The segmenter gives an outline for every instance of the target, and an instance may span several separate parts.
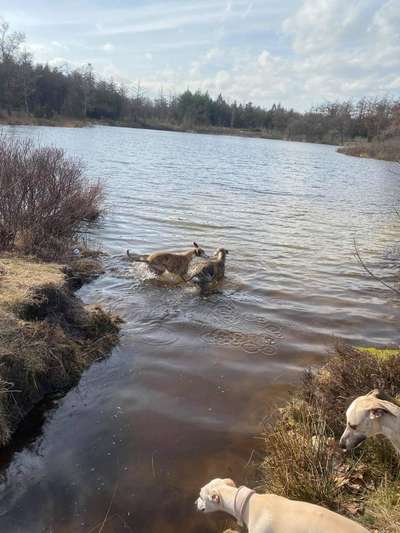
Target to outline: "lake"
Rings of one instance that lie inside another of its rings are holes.
[[[21,126],[2,128],[6,134],[64,148],[68,155],[83,158],[88,176],[105,180],[107,213],[102,225],[94,231],[91,240],[109,254],[105,259],[106,274],[78,291],[85,302],[98,303],[123,317],[121,343],[106,360],[95,363],[83,376],[78,387],[37,411],[9,448],[0,453],[0,531],[15,533],[88,532],[203,533],[220,532],[231,523],[226,516],[196,514],[193,503],[201,486],[214,477],[229,477],[256,487],[259,480],[256,467],[263,450],[259,436],[265,419],[286,399],[306,368],[323,363],[332,354],[337,336],[357,345],[398,346],[399,299],[368,276],[354,257],[354,239],[363,258],[376,274],[389,279],[398,271],[398,240],[400,220],[394,209],[400,203],[400,176],[394,164],[339,155],[332,146],[246,138],[106,127],[71,129]],[[123,259],[127,249],[144,254],[157,249],[188,249],[194,239],[209,252],[222,245],[229,250],[225,282],[218,293],[202,297],[192,285],[173,286],[153,278],[142,263],[133,265]]]

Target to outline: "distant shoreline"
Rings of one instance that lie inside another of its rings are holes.
[[[333,146],[338,146],[337,152],[349,156],[390,161],[400,161],[400,138],[394,138],[389,140],[368,142],[364,141],[356,142],[347,142],[343,147],[330,143],[323,142],[319,140],[314,142],[297,137],[289,138],[280,132],[257,129],[243,129],[212,126],[194,126],[189,128],[170,123],[146,122],[135,122],[89,119],[85,120],[59,116],[50,118],[38,118],[26,116],[12,116],[8,117],[0,116],[0,125],[7,125],[14,126],[19,125],[78,128],[98,125],[139,129],[148,129],[160,131],[233,136],[239,137],[298,142],[306,142],[312,144],[327,144]]]
[[[336,145],[331,143],[321,142],[320,140],[312,141],[299,137],[289,138],[282,133],[275,131],[256,129],[248,129],[230,128],[214,126],[198,126],[186,127],[171,123],[145,122],[133,122],[113,120],[77,119],[68,117],[58,116],[50,118],[40,118],[25,116],[12,115],[9,117],[0,116],[0,125],[7,125],[11,126],[24,125],[33,126],[66,127],[73,128],[88,127],[98,125],[129,128],[136,129],[148,129],[162,131],[168,131],[186,133],[191,133],[221,135],[289,141],[300,142],[305,142],[313,144],[323,144]]]

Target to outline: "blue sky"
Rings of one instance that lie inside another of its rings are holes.
[[[141,0],[67,0],[0,0],[0,16],[9,22],[13,29],[26,33],[27,47],[34,55],[35,60],[72,69],[90,62],[99,76],[123,83],[128,89],[136,86],[138,80],[148,96],[182,92],[185,88],[207,90],[214,96],[221,92],[230,100],[249,101],[269,107],[274,101],[301,110],[326,100],[400,94],[400,0]]]

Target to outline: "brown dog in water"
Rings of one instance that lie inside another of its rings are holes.
[[[200,264],[195,273],[190,279],[195,283],[201,286],[204,286],[213,282],[214,281],[220,281],[224,278],[225,272],[225,265],[226,255],[229,253],[227,249],[223,248],[219,248],[212,257],[206,260]]]
[[[162,274],[166,271],[179,276],[186,281],[185,276],[188,270],[189,265],[194,256],[201,257],[205,257],[206,255],[204,250],[198,246],[197,242],[193,242],[193,249],[182,252],[159,251],[148,255],[131,254],[127,249],[127,254],[130,259],[135,262],[143,262],[147,264],[152,272],[158,275]]]

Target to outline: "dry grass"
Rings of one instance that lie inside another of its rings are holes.
[[[370,143],[364,142],[351,144],[340,147],[337,151],[340,153],[356,157],[362,157],[393,161],[400,161],[400,137],[382,140],[376,140]]]
[[[294,399],[283,408],[278,416],[264,432],[266,455],[261,467],[263,482],[262,489],[292,498],[320,504],[364,523],[369,527],[380,532],[400,531],[400,502],[394,496],[399,487],[400,458],[388,440],[383,437],[368,439],[361,447],[346,456],[338,448],[337,441],[344,429],[346,408],[355,397],[379,386],[394,395],[400,391],[400,350],[378,350],[356,349],[338,344],[337,352],[324,367],[315,373],[307,372],[303,382]]]
[[[32,258],[22,257],[15,257],[10,255],[0,257],[0,270],[2,274],[0,278],[0,307],[11,310],[23,302],[26,302],[30,295],[36,288],[54,284],[58,286],[64,283],[64,274],[60,265],[49,263],[44,264]]]
[[[332,445],[332,435],[321,413],[313,409],[303,401],[293,401],[282,411],[280,419],[276,422],[275,426],[264,434],[267,453],[262,468],[268,488],[268,492],[283,494],[288,497],[325,505],[331,508],[335,508],[338,489],[335,479],[335,451]]]
[[[364,524],[368,527],[373,528],[381,533],[398,533],[400,530],[400,481],[389,481],[385,478],[375,491],[368,495],[365,505],[365,513],[363,519]],[[376,529],[377,525],[379,529]]]
[[[6,115],[4,116],[0,114],[0,124],[15,125],[36,125],[60,127],[75,128],[86,127],[90,125],[90,122],[82,119],[76,119],[67,117],[55,116],[50,119],[46,118],[33,117],[32,115],[28,115],[24,113],[15,113],[10,116]]]
[[[61,265],[39,263],[32,259],[7,256],[0,259],[3,274],[0,279],[0,445],[6,444],[22,418],[47,394],[66,390],[76,383],[83,369],[95,360],[104,356],[118,340],[119,321],[98,307],[84,306],[80,300],[74,296],[67,281]],[[80,274],[73,271],[69,273],[77,280]],[[77,260],[75,268],[80,266]]]

